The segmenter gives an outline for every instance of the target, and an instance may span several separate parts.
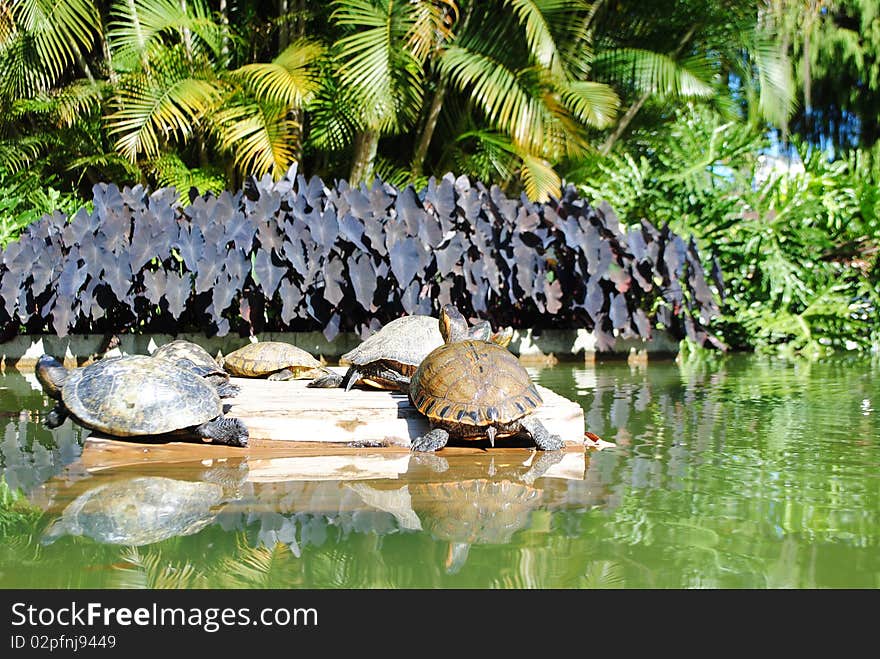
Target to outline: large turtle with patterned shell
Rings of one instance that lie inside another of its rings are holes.
[[[493,447],[496,435],[509,435],[523,432],[530,435],[539,450],[557,450],[563,448],[565,442],[557,435],[551,434],[533,413],[543,402],[541,395],[516,357],[505,348],[490,342],[469,338],[467,325],[454,307],[447,305],[441,310],[440,327],[445,343],[428,354],[413,374],[408,384],[409,397],[414,406],[431,421],[432,431],[412,441],[411,450],[426,452],[441,449],[452,438],[473,440],[487,438]]]
[[[196,436],[204,441],[235,446],[247,446],[249,433],[241,419],[224,417],[220,398],[215,387],[202,377],[173,363],[150,356],[138,355],[107,358],[84,367],[68,370],[57,359],[45,354],[37,362],[35,373],[46,394],[57,401],[55,408],[46,415],[45,424],[50,428],[60,426],[69,415],[82,426],[116,437],[129,437],[173,434]]]

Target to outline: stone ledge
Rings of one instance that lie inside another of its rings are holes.
[[[678,353],[678,341],[665,333],[656,333],[650,341],[618,339],[613,352],[596,352],[596,337],[588,330],[563,330],[553,329],[535,333],[531,330],[515,331],[509,349],[524,362],[537,364],[564,361],[595,361],[599,359],[625,359],[644,361],[650,355],[671,357]],[[30,370],[42,354],[50,354],[63,361],[69,367],[85,364],[97,358],[106,338],[101,335],[73,335],[63,338],[51,335],[22,335],[0,344],[0,357],[4,368]],[[190,340],[201,345],[214,355],[220,352],[226,354],[244,345],[249,339],[233,335],[209,338],[193,332],[177,335],[159,334],[121,335],[118,346],[102,355],[148,354],[158,346],[178,338]],[[340,356],[358,345],[362,341],[356,333],[341,333],[331,343],[319,332],[269,332],[258,335],[258,340],[290,342],[329,363],[335,363]]]

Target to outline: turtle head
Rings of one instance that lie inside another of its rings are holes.
[[[445,304],[441,310],[439,321],[439,329],[445,343],[452,343],[462,341],[468,339],[468,326],[467,321],[458,309],[453,304]]]
[[[35,374],[45,393],[50,397],[57,400],[61,400],[61,389],[70,372],[65,368],[61,362],[49,355],[44,354],[38,359],[35,369]]]

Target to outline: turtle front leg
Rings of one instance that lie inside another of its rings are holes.
[[[562,449],[565,445],[563,440],[559,435],[551,434],[539,419],[533,415],[529,415],[520,420],[520,424],[523,429],[531,435],[536,445],[539,450],[557,450]]]
[[[62,425],[68,416],[68,412],[65,406],[59,403],[49,411],[46,414],[44,418],[44,424],[46,428],[53,429]]]
[[[449,433],[445,429],[439,428],[435,428],[424,435],[413,440],[411,446],[411,451],[426,452],[434,452],[444,447],[447,443],[449,439]]]
[[[243,447],[247,446],[249,437],[249,432],[244,422],[237,418],[226,418],[221,416],[213,420],[204,423],[193,428],[193,432],[204,441],[209,441],[213,443]]]
[[[294,379],[295,375],[289,368],[285,368],[281,370],[271,374],[267,378],[267,380],[276,381],[284,381]]]

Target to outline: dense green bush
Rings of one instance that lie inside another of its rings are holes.
[[[694,235],[704,253],[714,257],[725,278],[725,294],[720,334],[734,346],[818,355],[832,349],[867,349],[880,344],[880,301],[877,253],[880,242],[880,151],[854,151],[831,160],[825,152],[800,146],[796,149],[803,167],[775,174],[762,167],[771,141],[746,125],[723,121],[717,114],[692,110],[681,113],[670,134],[654,140],[638,157],[625,152],[582,166],[568,175],[591,200],[607,199],[627,224],[645,217],[668,223],[678,233]]]

